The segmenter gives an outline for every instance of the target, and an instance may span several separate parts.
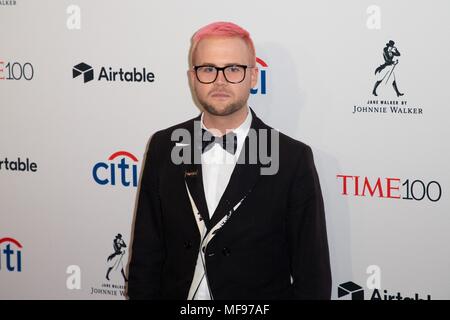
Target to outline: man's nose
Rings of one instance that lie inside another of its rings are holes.
[[[224,75],[224,70],[220,70],[218,73],[217,78],[215,82],[216,84],[221,85],[226,84],[227,82],[227,81]]]

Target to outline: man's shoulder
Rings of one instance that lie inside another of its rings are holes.
[[[304,142],[293,138],[281,132],[279,133],[280,139],[280,147],[282,144],[286,148],[293,150],[297,150],[300,152],[306,152],[311,150],[310,146]]]
[[[271,131],[273,130],[277,132],[278,134],[280,151],[292,153],[293,152],[297,152],[301,154],[307,152],[311,152],[311,148],[309,145],[302,141],[296,139],[278,130],[273,128],[265,123],[261,120],[259,118],[260,124],[259,128],[266,129]]]

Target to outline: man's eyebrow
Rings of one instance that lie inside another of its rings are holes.
[[[212,63],[204,62],[206,63],[198,64],[200,66],[209,66],[220,67],[220,66],[214,63]],[[228,66],[239,65],[246,65],[243,63],[239,63],[235,62],[237,63],[228,63],[222,66],[224,66],[224,67]]]

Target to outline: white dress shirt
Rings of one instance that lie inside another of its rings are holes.
[[[203,183],[206,201],[210,218],[211,218],[228,184],[243,145],[250,128],[252,120],[252,115],[250,110],[247,106],[247,116],[243,123],[238,127],[231,130],[237,135],[237,148],[234,155],[225,150],[219,144],[214,143],[213,147],[206,151],[201,156]],[[205,275],[201,282],[198,290],[194,297],[194,300],[212,300],[209,292],[207,280]],[[208,130],[204,124],[202,113],[201,120],[202,128]],[[216,132],[210,128],[209,130],[214,136]]]

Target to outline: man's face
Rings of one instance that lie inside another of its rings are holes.
[[[230,83],[225,79],[222,71],[219,71],[217,78],[214,83],[204,84],[198,81],[193,70],[189,71],[191,81],[196,96],[199,102],[205,110],[212,115],[221,116],[229,115],[246,106],[251,88],[256,86],[258,69],[254,66],[256,62],[252,61],[250,50],[246,43],[243,39],[236,37],[207,37],[198,43],[192,58],[194,66],[209,65],[220,67],[224,67],[230,65],[245,65],[254,67],[256,68],[247,68],[245,77],[242,82],[235,84]]]

